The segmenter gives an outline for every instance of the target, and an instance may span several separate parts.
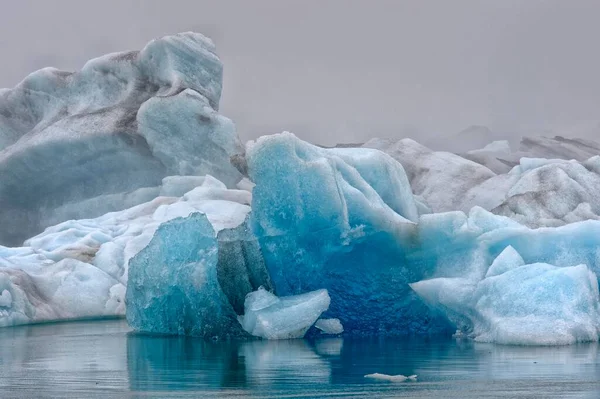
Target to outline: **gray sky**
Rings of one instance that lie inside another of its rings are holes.
[[[550,128],[568,135],[564,128],[600,120],[600,53],[597,46],[600,35],[600,0],[498,0],[407,1],[395,0],[240,0],[210,1],[190,0],[16,1],[4,0],[0,17],[0,87],[12,87],[31,71],[48,65],[69,70],[79,69],[87,59],[109,52],[141,48],[150,38],[193,29],[213,38],[226,68],[221,111],[235,121],[243,140],[288,129],[305,139],[325,144],[362,141],[373,136],[399,137],[414,131],[449,135],[473,124],[486,125],[494,130],[532,132]]]

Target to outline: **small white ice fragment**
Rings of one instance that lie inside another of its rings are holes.
[[[395,382],[403,382],[408,380],[412,381],[416,381],[417,379],[417,375],[403,376],[405,375],[391,375],[376,373],[372,373],[374,374],[370,374],[363,376],[366,378],[384,381]]]
[[[335,335],[340,334],[344,332],[344,328],[339,319],[334,318],[330,319],[318,319],[314,326],[318,329],[321,330],[322,334],[326,334]]]

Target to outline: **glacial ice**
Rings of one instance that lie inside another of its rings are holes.
[[[321,330],[322,334],[336,335],[341,334],[345,331],[339,319],[332,318],[334,319],[320,319],[314,324],[315,328]]]
[[[208,338],[228,336],[243,336],[243,332],[232,307],[219,285],[217,274],[218,252],[218,241],[212,225],[204,214],[195,213],[186,218],[176,218],[159,226],[151,242],[130,261],[127,291],[127,319],[130,326],[139,331],[168,334],[191,335]]]
[[[417,226],[413,221],[418,219],[413,196],[401,166],[380,151],[360,149],[323,149],[304,142],[289,133],[285,133],[261,138],[248,146],[247,157],[250,177],[254,182],[252,209],[253,229],[259,241],[271,280],[278,295],[288,296],[325,288],[331,297],[331,305],[324,318],[339,318],[346,331],[358,334],[388,333],[392,334],[436,332],[445,331],[449,326],[428,309],[408,287],[408,283],[422,278],[431,268],[432,262],[417,266],[410,258],[417,235]],[[377,159],[386,166],[364,173]]]
[[[279,298],[261,287],[256,291],[248,294],[245,301],[244,314],[241,318],[241,322],[243,329],[252,335],[268,339],[279,339],[302,338],[319,317],[330,306],[330,298],[326,290],[320,290],[298,295]]]
[[[442,212],[458,210],[469,211],[462,206],[472,187],[494,177],[495,173],[484,166],[447,152],[435,152],[411,139],[404,139],[396,141],[373,139],[364,144],[364,148],[374,148],[385,152],[402,164],[409,179],[412,190],[416,195],[422,196],[433,212]],[[499,198],[496,202],[493,199],[489,201],[494,205],[501,202]],[[492,195],[499,192],[498,188],[489,194]],[[485,207],[485,203],[476,205]]]
[[[192,186],[199,185],[179,197],[171,196],[160,196],[150,201],[119,212],[108,213],[96,219],[71,220],[48,228],[41,234],[27,240],[24,247],[9,248],[0,246],[0,288],[2,306],[0,306],[0,326],[69,319],[124,315],[129,262],[138,252],[148,246],[158,227],[165,222],[199,212],[205,214],[215,231],[219,232],[224,246],[232,250],[242,247],[246,250],[234,260],[222,263],[227,266],[222,274],[231,268],[238,268],[238,282],[243,280],[244,261],[248,263],[247,282],[240,290],[248,290],[239,294],[242,298],[249,292],[261,285],[270,286],[264,264],[254,261],[252,257],[260,259],[258,244],[249,231],[246,221],[250,209],[251,195],[248,191],[227,189],[225,185],[211,176],[165,177],[163,188],[166,193],[180,194]],[[222,256],[226,257],[228,249],[224,249]]]
[[[564,138],[525,138],[516,152],[514,143],[496,141],[484,147],[483,137],[497,139],[489,129],[474,126],[458,135],[479,140],[482,148],[456,154],[432,150],[412,140],[373,139],[361,146],[318,147],[302,141],[289,133],[266,136],[242,146],[232,121],[218,113],[223,68],[211,41],[199,34],[185,33],[154,40],[141,51],[112,54],[89,61],[78,73],[67,73],[48,68],[31,74],[14,89],[0,90],[0,243],[19,247],[0,247],[0,326],[68,319],[123,316],[139,331],[202,336],[208,338],[256,336],[271,339],[302,337],[313,325],[315,334],[427,334],[460,332],[477,340],[513,344],[565,344],[599,339],[600,211],[600,143]]]
[[[569,140],[558,137],[554,139],[523,139],[522,151],[506,154],[507,148],[497,143],[483,149],[470,152],[463,157],[452,153],[433,151],[409,139],[396,140],[372,139],[362,147],[381,149],[402,164],[407,173],[412,189],[433,212],[462,211],[466,213],[476,205],[496,214],[507,216],[530,227],[553,227],[591,219],[600,220],[600,205],[597,193],[600,186],[599,150],[600,144],[579,140]],[[583,157],[596,153],[588,159]],[[566,158],[571,155],[576,159]]]
[[[587,266],[559,267],[543,263],[537,263],[514,267],[499,274],[491,273],[482,280],[477,282],[464,278],[438,278],[414,283],[410,286],[433,306],[442,309],[457,326],[459,331],[472,337],[478,341],[525,345],[559,345],[598,340],[600,331],[598,283],[597,277]]]
[[[71,219],[97,217],[109,212],[122,210],[157,197],[151,192],[136,196],[126,194],[139,189],[150,190],[160,184],[162,178],[171,175],[212,175],[232,188],[243,177],[231,161],[244,152],[232,122],[216,112],[221,94],[222,66],[212,42],[200,34],[184,33],[151,41],[143,50],[111,54],[89,61],[79,72],[71,73],[48,68],[32,73],[14,88],[0,92],[0,217],[0,245],[21,245],[24,239],[40,232],[46,227]]]
[[[411,287],[434,308],[444,312],[460,331],[478,340],[510,344],[533,345],[554,345],[597,340],[599,328],[598,299],[598,282],[597,275],[600,270],[600,223],[596,221],[579,222],[556,228],[530,229],[506,218],[488,213],[482,209],[475,208],[462,224],[454,224],[454,237],[472,238],[471,257],[466,259],[468,266],[457,272],[456,264],[448,260],[439,264],[434,278],[412,283]],[[504,226],[489,224],[495,220],[507,222]],[[431,218],[438,218],[442,215],[427,215]],[[482,226],[492,227],[486,230]]]

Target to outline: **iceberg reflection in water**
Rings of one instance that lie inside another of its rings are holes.
[[[243,397],[259,398],[292,397],[395,397],[438,396],[446,398],[513,397],[574,397],[595,398],[600,390],[600,359],[598,343],[553,347],[519,347],[477,343],[471,341],[408,339],[351,339],[329,338],[313,341],[301,340],[222,342],[209,342],[194,338],[133,334],[123,320],[111,320],[26,326],[0,330],[0,390],[2,398],[56,397],[89,398],[114,397],[122,398]],[[418,382],[395,383],[364,379],[365,374],[418,375]]]

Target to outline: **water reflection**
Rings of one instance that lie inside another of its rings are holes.
[[[138,334],[127,334],[127,363],[131,390],[186,390],[209,386],[213,388],[233,388],[269,386],[275,388],[292,384],[296,381],[309,381],[313,384],[328,384],[331,379],[331,367],[327,357],[340,356],[342,339],[323,340],[313,344],[303,340],[226,342],[207,342],[198,339],[183,337],[166,337]]]
[[[157,397],[282,397],[293,393],[294,397],[309,397],[333,395],[348,397],[401,397],[437,395],[443,397],[519,397],[528,395],[538,397],[597,397],[600,390],[600,368],[598,344],[591,344],[549,348],[513,347],[452,340],[335,339],[278,341],[210,342],[192,338],[151,336],[130,333],[124,321],[104,321],[56,324],[0,329],[0,393],[1,398],[62,397]],[[364,380],[363,375],[376,372],[391,374],[419,374],[418,383],[389,384]]]

